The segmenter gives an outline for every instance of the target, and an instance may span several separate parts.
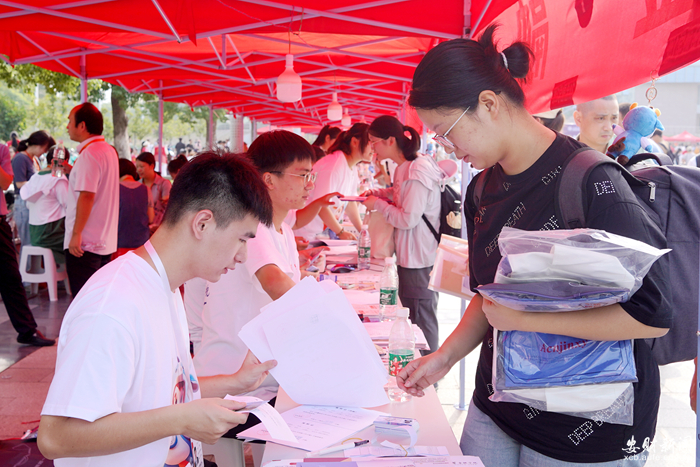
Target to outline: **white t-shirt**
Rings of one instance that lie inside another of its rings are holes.
[[[96,136],[83,141],[77,148],[80,154],[69,176],[69,186],[68,207],[66,216],[65,229],[64,249],[68,249],[76,219],[77,201],[81,190],[96,194],[92,210],[82,233],[83,250],[100,255],[113,254],[117,249],[119,206],[119,179],[118,156],[113,148],[105,142],[103,136]]]
[[[69,182],[65,177],[55,177],[50,173],[35,173],[28,182],[23,185],[20,190],[20,195],[27,203],[29,210],[29,224],[37,226],[57,221],[66,216],[66,208],[68,201]]]
[[[356,196],[359,184],[359,180],[356,167],[351,169],[348,165],[346,158],[343,152],[339,150],[328,155],[321,159],[314,165],[313,171],[318,175],[313,189],[310,193],[307,204],[329,193],[338,192],[346,196]],[[324,228],[322,219],[317,215],[309,224],[295,231],[295,235],[302,236],[308,240],[314,239],[316,235],[322,232]],[[341,216],[347,203],[339,201],[336,197],[334,200],[334,211],[337,217]]]
[[[181,332],[185,340],[187,325],[179,289],[168,296],[158,273],[142,258],[130,252],[97,271],[71,304],[63,320],[59,337],[56,370],[41,414],[82,419],[91,422],[109,414],[146,411],[200,398],[199,386],[189,353],[178,357],[175,333]],[[178,436],[163,439],[128,451],[104,456],[58,459],[55,466],[116,466],[177,464],[189,460],[189,465],[202,465],[200,443]],[[192,392],[187,391],[185,367],[189,369]],[[172,320],[170,300],[176,303],[177,320]]]
[[[202,310],[208,294],[207,281],[201,278],[194,278],[184,283],[184,294],[183,299],[186,312],[190,342],[193,344],[193,350],[196,355],[201,345],[202,333],[203,326],[202,319]]]
[[[199,376],[228,375],[234,373],[240,369],[248,350],[238,335],[243,326],[259,314],[261,308],[272,302],[255,275],[258,270],[268,264],[275,264],[297,284],[300,279],[299,261],[293,234],[288,225],[282,223],[282,235],[273,228],[259,224],[255,238],[247,242],[247,261],[223,275],[217,283],[207,283],[207,292],[201,318],[203,328],[202,332],[201,345],[195,353],[194,362]]]

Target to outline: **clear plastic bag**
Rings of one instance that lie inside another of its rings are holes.
[[[517,389],[555,387],[609,383],[636,382],[637,380],[632,341],[595,341],[551,334],[516,331],[498,332],[496,346],[495,387],[499,389]]]
[[[445,293],[469,300],[475,295],[470,288],[468,257],[468,243],[466,240],[442,234],[440,242],[437,249],[435,262],[431,273],[428,288],[431,290]]]
[[[499,237],[499,246],[502,257],[497,270],[494,282],[504,284],[549,281],[574,281],[582,284],[624,288],[630,290],[630,296],[638,290],[651,265],[670,249],[658,249],[639,241],[599,230],[587,229],[540,231],[526,231],[504,227]]]
[[[600,286],[591,286],[572,281],[544,281],[526,283],[500,284],[496,283],[478,286],[479,294],[497,303],[515,310],[531,312],[550,312],[571,311],[605,306],[627,301],[631,293],[627,288]]]
[[[636,381],[636,370],[630,341],[614,342],[595,342],[587,349],[579,342],[579,347],[563,348],[567,345],[560,342],[557,346],[548,345],[544,350],[555,350],[557,356],[566,352],[578,350],[592,356],[592,362],[585,359],[573,359],[566,355],[559,364],[559,375],[552,375],[551,381],[543,383],[547,378],[540,367],[534,368],[532,384],[522,384],[521,380],[514,382],[505,376],[504,362],[509,358],[504,351],[504,340],[508,341],[509,333],[500,332],[494,329],[494,340],[497,344],[494,353],[492,377],[493,394],[488,398],[495,402],[512,402],[526,404],[537,410],[555,412],[594,420],[599,422],[632,425],[633,419],[634,391],[632,383]],[[602,352],[600,347],[591,352],[596,344],[616,344]],[[598,378],[593,375],[576,375],[581,366],[585,367],[583,373],[597,373]],[[520,365],[536,367],[537,362],[522,360]],[[519,333],[530,335],[529,339],[541,339],[542,334],[534,333]],[[565,360],[572,364],[570,370],[566,368]],[[585,369],[587,364],[591,364],[591,369]],[[521,342],[513,342],[519,346]],[[515,349],[516,353],[522,349]]]

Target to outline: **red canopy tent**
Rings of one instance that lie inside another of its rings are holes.
[[[668,137],[664,137],[665,140],[671,142],[690,142],[695,143],[700,142],[700,137],[695,136],[688,132],[685,131],[680,134]]]
[[[361,114],[370,118],[383,113],[403,114],[414,67],[431,47],[440,41],[478,33],[494,20],[502,25],[498,34],[503,46],[519,38],[530,42],[536,54],[531,80],[526,89],[529,109],[534,112],[582,102],[640,84],[695,61],[700,55],[700,2],[692,0],[631,2],[625,5],[625,21],[620,19],[618,2],[535,0],[447,0],[436,3],[429,0],[378,0],[373,2],[304,0],[241,0],[86,0],[64,4],[61,0],[36,0],[20,2],[0,0],[0,49],[10,63],[32,63],[83,78],[99,78],[135,91],[155,93],[168,100],[225,109],[275,123],[315,126],[325,123],[325,110],[333,90],[338,90],[340,101],[356,120]],[[295,68],[304,80],[302,102],[284,105],[274,98],[274,81],[283,70],[284,56],[290,50],[295,56]]]
[[[463,15],[451,21],[408,14],[396,16],[396,11],[428,11],[431,2],[424,0],[382,0],[360,5],[352,1],[335,2],[332,8],[317,0],[291,5],[273,2],[217,0],[188,1],[88,0],[75,4],[61,5],[51,1],[17,3],[0,0],[0,46],[10,63],[34,63],[46,68],[82,77],[103,79],[132,91],[151,92],[171,101],[184,102],[192,106],[209,105],[275,123],[318,126],[325,123],[325,110],[333,90],[338,90],[341,104],[349,107],[354,118],[401,113],[415,66],[437,40],[460,37],[464,22]],[[295,57],[295,69],[304,81],[302,102],[284,105],[274,97],[274,81],[284,69],[284,56],[290,51]],[[445,2],[448,11],[461,11],[462,1]]]

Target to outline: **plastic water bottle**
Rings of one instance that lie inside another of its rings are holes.
[[[51,169],[52,173],[52,176],[59,178],[63,176],[63,168],[64,160],[66,159],[65,154],[65,148],[62,140],[59,140],[55,147],[52,161],[52,165]]]
[[[408,308],[400,308],[396,313],[396,318],[390,332],[388,349],[389,353],[389,373],[393,380],[389,382],[388,395],[392,401],[401,402],[410,400],[411,396],[400,389],[396,383],[395,378],[404,366],[413,360],[415,351],[415,336],[410,322],[408,319],[409,312]]]
[[[387,257],[385,260],[385,266],[380,278],[379,287],[380,285],[380,312],[382,321],[389,321],[395,318],[396,312],[398,285],[398,276],[394,257]]]
[[[370,268],[371,252],[371,241],[368,229],[368,225],[362,225],[361,231],[358,242],[358,268],[361,270],[367,270]]]

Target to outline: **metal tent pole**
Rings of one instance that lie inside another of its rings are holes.
[[[162,174],[164,173],[165,161],[165,152],[163,146],[163,128],[164,110],[163,91],[161,90],[158,94],[159,125],[158,142],[158,155],[159,166],[158,171]],[[163,86],[162,81],[161,79],[159,86],[161,89]]]
[[[213,105],[210,104],[208,107],[209,111],[209,131],[207,137],[208,141],[207,143],[208,147],[212,149],[216,148],[216,144],[215,137],[216,134],[214,126],[214,118]]]
[[[454,405],[455,408],[462,411],[467,410],[466,399],[466,390],[465,386],[466,372],[466,367],[465,358],[462,358],[459,363],[460,374],[459,379],[459,403]],[[467,302],[463,298],[460,302],[460,322],[462,318],[463,318]]]
[[[88,86],[87,79],[86,60],[86,56],[81,54],[80,59],[80,99],[82,104],[88,101]]]

